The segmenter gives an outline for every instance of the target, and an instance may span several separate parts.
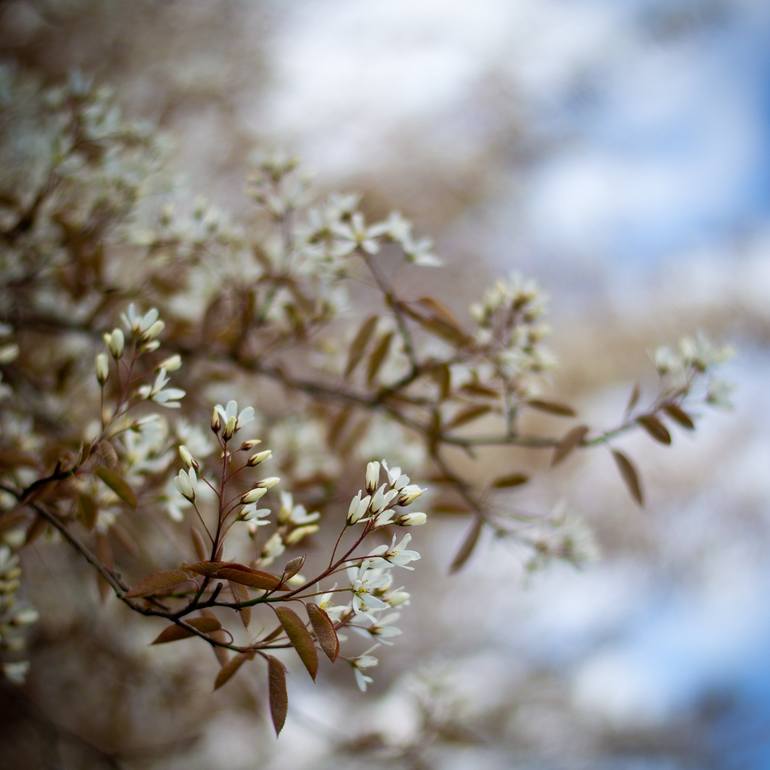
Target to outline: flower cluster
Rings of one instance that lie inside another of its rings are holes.
[[[555,366],[555,360],[549,350],[542,345],[542,341],[550,332],[550,328],[543,322],[546,300],[535,281],[514,273],[506,281],[498,280],[485,294],[480,302],[472,304],[469,312],[478,325],[476,340],[492,361],[497,373],[510,383],[519,397],[525,398],[537,391],[537,384],[544,373]]]
[[[706,335],[700,332],[694,336],[682,338],[676,348],[662,346],[655,350],[653,357],[658,373],[673,390],[689,390],[695,380],[706,374],[706,383],[705,402],[714,406],[730,406],[729,398],[732,387],[727,381],[713,375],[714,368],[730,359],[734,352],[729,346],[719,346],[710,341]]]
[[[17,599],[17,592],[20,586],[21,569],[18,557],[8,545],[0,545],[0,652],[18,656],[25,648],[25,629],[38,621],[38,612],[32,607],[19,603]],[[24,683],[29,667],[29,661],[16,659],[2,662],[2,670],[7,679],[14,683]]]

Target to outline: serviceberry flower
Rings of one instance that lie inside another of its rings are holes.
[[[403,567],[412,571],[413,567],[408,566],[411,562],[421,559],[419,552],[405,549],[412,539],[411,534],[407,533],[402,538],[396,545],[396,535],[393,536],[390,547],[384,544],[375,547],[369,554],[370,557],[376,557],[373,563],[377,565],[381,559],[390,565]]]
[[[373,678],[363,673],[364,670],[378,665],[378,659],[370,653],[380,645],[377,644],[368,649],[367,651],[350,661],[353,668],[355,679],[359,689],[364,693],[367,689],[367,685],[373,682]]]
[[[186,395],[185,391],[177,388],[165,388],[169,382],[169,378],[165,369],[161,368],[158,372],[153,385],[143,385],[138,390],[138,395],[144,399],[149,399],[167,408],[180,408],[179,400]]]
[[[228,440],[240,429],[247,424],[254,420],[255,414],[253,407],[249,406],[239,411],[237,402],[234,400],[229,400],[225,406],[218,404],[214,407],[214,413],[218,419],[217,424],[222,427],[224,440]],[[214,417],[212,417],[212,428],[214,428]]]
[[[195,500],[198,483],[198,479],[194,467],[187,470],[183,469],[179,471],[175,480],[176,486],[181,495],[191,502]]]

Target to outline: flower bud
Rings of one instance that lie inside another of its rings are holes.
[[[197,470],[199,469],[200,465],[196,459],[192,455],[188,449],[185,445],[179,445],[178,450],[180,457],[185,465],[189,468],[194,468]]]
[[[264,479],[257,482],[257,488],[261,488],[267,491],[276,485],[280,482],[280,477],[268,477]]]
[[[380,463],[377,461],[372,461],[367,464],[366,473],[366,490],[371,493],[378,487],[380,472]]]
[[[162,361],[158,366],[158,368],[162,368],[169,372],[177,371],[181,368],[182,364],[182,360],[180,354],[175,354]]]
[[[243,442],[240,447],[240,450],[245,451],[249,451],[257,446],[263,442],[259,439],[250,439]]]
[[[403,526],[420,526],[425,524],[427,520],[427,514],[423,512],[410,512],[412,513],[407,513],[400,516],[396,519],[396,524]]]
[[[103,338],[105,343],[112,356],[116,359],[119,359],[123,354],[125,343],[125,339],[123,331],[116,327],[111,333],[104,333]]]
[[[247,492],[241,496],[241,503],[248,504],[258,502],[267,492],[267,488],[255,487]]]
[[[424,493],[425,489],[421,488],[415,484],[410,484],[400,490],[397,501],[398,505],[404,506],[408,506]]]
[[[145,341],[149,341],[153,340],[160,335],[164,328],[166,324],[161,320],[157,320],[149,326],[143,333],[142,336]]]
[[[96,357],[95,361],[96,377],[99,384],[103,386],[107,380],[109,375],[109,362],[106,353],[99,353]]]
[[[247,462],[247,465],[254,467],[260,464],[272,456],[272,450],[264,450],[254,454],[250,456]]]
[[[210,424],[211,428],[214,433],[219,433],[221,426],[221,422],[220,417],[217,410],[213,409],[212,411]]]

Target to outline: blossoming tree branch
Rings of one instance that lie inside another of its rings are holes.
[[[518,544],[534,563],[553,557],[580,562],[589,546],[579,521],[556,510],[532,520],[488,504],[493,496],[507,503],[530,478],[517,468],[480,485],[473,464],[479,448],[513,446],[549,454],[555,466],[575,451],[596,448],[611,451],[622,482],[641,506],[644,487],[636,466],[615,439],[636,428],[664,446],[672,442],[672,428],[692,430],[704,406],[725,403],[726,387],[713,370],[728,354],[699,335],[655,354],[660,387],[650,395],[633,388],[625,411],[613,426],[588,426],[564,400],[550,397],[548,374],[556,363],[546,347],[545,299],[534,282],[515,275],[495,283],[460,321],[441,300],[417,288],[404,295],[389,277],[393,260],[415,271],[414,287],[431,285],[419,273],[441,268],[430,240],[414,236],[412,224],[397,213],[368,224],[356,195],[318,196],[295,160],[280,154],[260,156],[249,184],[251,208],[238,220],[196,199],[187,204],[162,164],[166,143],[150,127],[124,120],[110,92],[77,75],[61,87],[45,88],[23,73],[0,69],[4,175],[0,198],[0,374],[0,646],[6,678],[22,683],[28,668],[24,641],[38,614],[26,601],[20,555],[41,536],[73,549],[93,568],[101,592],[161,624],[154,645],[193,639],[212,648],[220,664],[213,686],[221,687],[244,666],[263,665],[273,726],[280,733],[288,708],[284,659],[295,654],[315,680],[321,655],[350,664],[358,687],[365,691],[380,651],[399,636],[399,612],[409,604],[408,573],[421,556],[412,547],[412,529],[429,520],[422,508],[465,514],[470,522],[449,567],[457,571],[472,555],[485,528]],[[547,413],[565,426],[548,434],[530,433],[523,426],[530,411]],[[380,296],[378,306],[361,307],[355,292],[363,280]],[[173,528],[174,550],[157,535],[161,519]],[[462,470],[446,456],[453,448],[469,456]]]

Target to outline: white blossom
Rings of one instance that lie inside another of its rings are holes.
[[[408,532],[402,538],[396,545],[396,535],[393,536],[390,547],[384,544],[375,547],[369,554],[370,557],[376,557],[375,562],[376,565],[379,559],[395,566],[399,566],[410,570],[415,569],[408,564],[421,558],[419,552],[412,550],[407,550],[406,546],[410,543],[412,536]]]

